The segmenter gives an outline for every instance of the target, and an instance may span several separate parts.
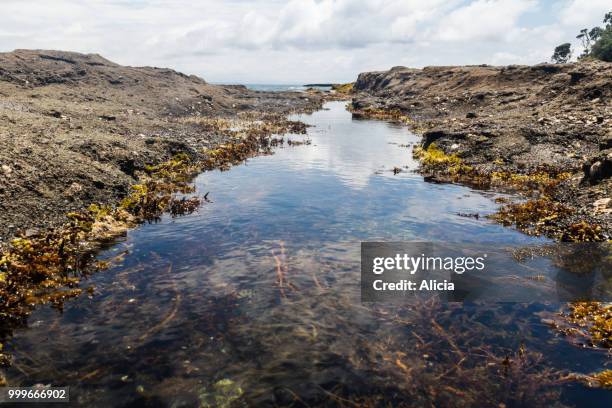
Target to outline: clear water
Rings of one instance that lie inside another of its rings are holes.
[[[575,348],[540,321],[539,313],[556,310],[559,306],[509,304],[475,305],[430,304],[407,307],[361,304],[359,294],[359,243],[363,240],[420,240],[495,243],[513,245],[543,242],[485,220],[459,217],[457,212],[488,214],[496,209],[491,194],[459,186],[428,183],[410,170],[416,168],[408,146],[419,140],[404,127],[379,121],[353,120],[341,103],[329,103],[324,110],[298,118],[314,126],[307,133],[312,145],[279,148],[274,155],[257,157],[226,172],[212,171],[200,175],[195,182],[201,194],[208,191],[213,203],[204,205],[198,213],[180,218],[169,218],[134,230],[101,257],[114,258],[117,266],[89,278],[96,294],[67,303],[62,313],[45,307],[32,314],[28,328],[18,332],[8,346],[16,361],[7,373],[11,384],[43,383],[71,387],[72,404],[83,406],[319,406],[354,406],[366,396],[394,404],[422,405],[429,401],[423,396],[438,386],[447,390],[469,385],[480,362],[470,366],[448,351],[487,350],[502,356],[524,344],[529,350],[544,353],[544,366],[588,373],[601,368],[607,357],[598,352]],[[561,400],[569,405],[610,406],[610,393],[589,391],[578,385],[558,385]],[[490,406],[490,389],[466,406]],[[444,379],[465,376],[463,380],[445,386]],[[277,284],[279,271],[287,283],[282,291]],[[518,373],[532,383],[539,382],[528,374]],[[396,166],[406,170],[394,176],[392,169]],[[460,393],[450,401],[462,402]]]
[[[300,92],[304,91],[310,87],[298,84],[289,85],[267,84],[245,84],[246,87],[252,90],[259,91],[273,92],[296,91]],[[325,91],[330,90],[330,87],[313,87],[320,90]]]

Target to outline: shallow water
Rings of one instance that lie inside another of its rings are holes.
[[[446,382],[445,378],[482,376],[485,384],[488,375],[471,372],[487,361],[477,360],[461,371],[449,349],[460,355],[476,348],[502,356],[523,346],[544,354],[545,364],[521,376],[535,382],[544,366],[587,373],[601,368],[606,358],[603,353],[575,348],[549,330],[536,313],[558,310],[558,306],[534,304],[462,305],[437,303],[404,307],[360,303],[359,241],[440,241],[519,245],[547,242],[502,227],[487,220],[461,217],[457,213],[489,214],[495,210],[494,195],[460,186],[428,183],[412,171],[416,168],[409,146],[419,140],[404,127],[379,121],[353,120],[341,102],[326,104],[327,109],[298,118],[314,126],[307,133],[312,145],[279,148],[274,155],[257,157],[226,172],[214,171],[201,174],[196,181],[199,193],[209,192],[211,201],[195,214],[141,226],[100,257],[115,259],[117,266],[89,278],[96,295],[66,303],[63,313],[42,307],[31,316],[28,328],[18,332],[8,346],[16,361],[7,374],[10,383],[27,385],[37,383],[70,386],[72,403],[87,406],[214,406],[241,405],[276,406],[352,405],[345,401],[377,396],[377,402],[425,404],[430,387],[471,387],[469,379]],[[578,385],[557,386],[562,401],[571,405],[609,406],[611,393],[588,391]],[[488,405],[500,391],[488,384],[471,405]],[[438,345],[445,332],[457,338]],[[279,270],[287,284],[281,289],[277,284]],[[393,174],[393,167],[404,168],[400,174]]]

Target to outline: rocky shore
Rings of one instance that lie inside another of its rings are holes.
[[[414,151],[421,159],[421,171],[431,180],[469,184],[478,187],[518,191],[526,197],[527,202],[509,203],[502,207],[496,218],[505,225],[513,225],[531,234],[541,234],[568,241],[595,241],[611,239],[612,226],[612,64],[594,61],[571,64],[543,64],[532,66],[505,66],[427,67],[423,69],[396,67],[388,71],[361,73],[354,85],[351,109],[355,115],[402,121],[423,136],[421,146]]]
[[[127,67],[116,64],[98,55],[55,51],[18,50],[8,53],[0,53],[0,243],[18,234],[33,235],[49,227],[66,223],[66,212],[82,210],[92,204],[113,204],[126,197],[146,167],[166,162],[179,153],[185,153],[195,160],[206,160],[208,151],[214,151],[217,147],[238,141],[250,132],[271,133],[275,130],[300,125],[283,122],[287,113],[317,110],[321,104],[321,96],[298,93],[273,93],[252,91],[242,86],[222,86],[209,84],[199,77],[186,75],[172,70],[149,67]]]

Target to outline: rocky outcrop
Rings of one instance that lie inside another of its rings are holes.
[[[170,69],[121,66],[98,55],[46,50],[19,50],[0,54],[0,241],[11,237],[17,230],[32,227],[44,227],[64,222],[64,212],[81,209],[92,203],[112,203],[127,193],[136,173],[146,165],[158,163],[180,152],[194,154],[227,142],[230,136],[199,120],[203,118],[232,118],[241,113],[264,112],[268,115],[283,115],[293,111],[312,110],[320,105],[319,96],[294,93],[271,93],[250,91],[244,87],[211,85],[199,77],[183,74]]]
[[[582,217],[590,218],[593,201],[612,197],[612,175],[610,167],[612,140],[612,63],[591,61],[571,64],[541,64],[533,66],[490,66],[426,67],[422,69],[395,67],[387,71],[361,73],[354,85],[353,110],[362,116],[364,112],[393,112],[394,117],[401,116],[423,135],[422,144],[425,149],[434,143],[446,153],[457,155],[465,165],[475,169],[474,174],[504,173],[529,175],[545,171],[551,174],[571,173],[572,177],[562,184],[557,199],[569,205]],[[599,216],[594,222],[604,225],[610,230],[610,220]]]

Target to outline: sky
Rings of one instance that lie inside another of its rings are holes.
[[[318,82],[351,82],[360,72],[387,69],[397,65],[409,66],[481,64],[534,64],[549,60],[555,46],[565,42],[578,44],[575,38],[580,29],[602,24],[604,14],[612,9],[611,0],[271,0],[191,0],[0,0],[0,52],[22,48],[64,50],[99,54],[122,65],[169,67],[188,74],[195,74],[211,82],[267,84],[298,84]]]

